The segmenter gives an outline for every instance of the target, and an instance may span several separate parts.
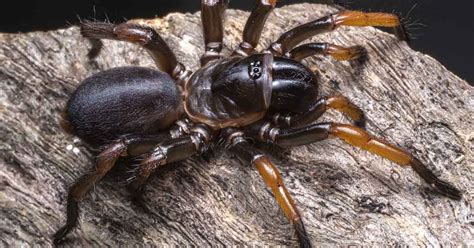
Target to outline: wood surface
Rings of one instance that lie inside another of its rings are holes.
[[[334,139],[286,150],[268,149],[273,161],[278,165],[287,186],[298,204],[311,239],[316,246],[378,245],[445,246],[474,245],[473,182],[474,92],[469,84],[450,72],[432,57],[413,50],[404,42],[398,41],[394,36],[372,28],[343,28],[311,39],[347,46],[360,44],[368,50],[367,62],[340,62],[324,57],[315,57],[304,62],[319,76],[321,95],[343,93],[366,112],[370,132],[410,151],[444,179],[454,184],[465,193],[460,202],[439,195],[421,180],[413,171]],[[0,246],[51,246],[51,236],[65,221],[65,205],[68,186],[94,166],[93,152],[73,137],[63,133],[56,121],[68,97],[84,78],[105,69],[127,65],[155,66],[143,48],[126,43],[107,40],[98,58],[92,61],[86,58],[90,44],[80,36],[77,26],[55,31],[0,35]],[[293,230],[255,169],[236,160],[226,150],[220,150],[208,162],[201,158],[195,158],[169,166],[155,175],[147,186],[145,200],[149,213],[131,203],[125,184],[126,176],[118,170],[106,177],[80,205],[82,210],[80,225],[65,242],[66,246],[171,245],[204,247],[208,246],[241,245],[298,246]],[[193,70],[197,68],[203,45],[199,14],[172,13],[161,19],[137,21],[153,26],[170,45],[184,64]],[[277,8],[265,27],[261,44],[265,47],[281,33],[291,27],[337,11],[332,7],[314,4],[300,4]],[[238,44],[248,12],[228,9],[225,26],[225,52],[229,53]],[[342,122],[349,121],[340,114],[330,111],[320,120]]]

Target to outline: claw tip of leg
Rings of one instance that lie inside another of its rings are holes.
[[[462,192],[452,185],[451,184],[440,179],[431,171],[423,164],[417,159],[413,158],[410,164],[417,174],[422,178],[429,184],[438,189],[440,193],[452,199],[457,200],[462,200]]]
[[[53,234],[52,239],[54,245],[62,244],[61,243],[65,240],[63,239],[65,235],[64,232],[65,232],[63,228],[61,228],[61,229],[57,231],[57,232]]]
[[[446,182],[440,180],[440,182],[436,183],[435,182],[435,187],[444,195],[454,200],[458,201],[462,199],[462,193],[461,191],[450,184]]]
[[[307,233],[305,229],[304,225],[301,219],[299,219],[294,221],[294,226],[299,242],[299,247],[309,248],[312,247],[312,246]]]
[[[362,116],[361,119],[358,120],[354,122],[355,126],[356,126],[364,130],[366,130],[366,121],[365,116]]]

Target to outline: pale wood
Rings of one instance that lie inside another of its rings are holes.
[[[422,182],[411,169],[400,167],[388,161],[335,140],[331,140],[292,149],[288,152],[272,151],[272,158],[278,164],[287,185],[299,205],[310,236],[315,245],[324,246],[357,244],[364,245],[457,246],[473,244],[473,119],[474,99],[473,88],[431,57],[412,50],[406,43],[397,41],[393,36],[371,28],[343,28],[313,39],[347,46],[359,44],[367,48],[369,59],[365,64],[341,62],[319,57],[306,62],[320,73],[322,94],[343,93],[365,111],[369,120],[368,130],[411,151],[446,180],[465,191],[463,201],[457,202],[438,195]],[[2,246],[37,245],[51,245],[50,236],[65,222],[65,199],[68,185],[93,166],[93,156],[83,145],[61,131],[57,123],[57,118],[69,95],[83,78],[101,70],[124,65],[155,66],[142,48],[126,43],[107,41],[101,55],[93,62],[87,60],[89,44],[80,36],[76,27],[56,31],[19,34],[0,34],[0,232]],[[221,152],[208,163],[200,158],[177,164],[155,176],[147,187],[146,203],[153,213],[146,213],[131,204],[122,177],[108,176],[82,204],[81,225],[65,243],[73,246],[108,245],[194,245],[198,246],[237,245],[270,245],[297,246],[294,232],[255,170],[238,162],[225,152]],[[145,22],[155,27],[188,67],[196,69],[203,49],[199,14],[172,13],[163,18]],[[313,4],[299,4],[277,9],[271,17],[263,35],[265,46],[287,28],[335,11],[332,7]],[[237,10],[227,10],[226,31],[226,52],[237,45],[248,13]],[[340,115],[330,111],[323,120],[348,121]]]

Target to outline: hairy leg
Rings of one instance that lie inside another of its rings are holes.
[[[118,158],[126,152],[127,143],[121,140],[110,145],[100,153],[97,159],[97,164],[95,170],[91,173],[85,175],[76,182],[69,190],[67,201],[67,217],[66,224],[55,233],[53,237],[54,244],[60,243],[64,237],[76,227],[78,223],[79,213],[79,209],[78,204],[98,181],[102,179],[105,174],[111,170]]]
[[[107,146],[99,155],[95,171],[85,175],[72,186],[69,191],[67,203],[67,219],[66,224],[55,233],[52,240],[57,244],[61,242],[67,234],[71,232],[78,224],[79,210],[78,203],[83,199],[93,186],[103,178],[113,167],[120,156],[136,156],[151,151],[149,155],[142,163],[135,182],[134,183],[135,189],[139,190],[158,166],[164,164],[182,160],[205,150],[212,135],[207,127],[203,125],[196,125],[189,130],[190,134],[180,137],[188,132],[188,125],[180,125],[178,120],[177,126],[172,128],[170,133],[165,132],[155,135],[131,135],[118,140],[112,144]],[[170,135],[175,137],[170,139]]]
[[[161,70],[167,73],[181,83],[189,73],[181,63],[179,63],[175,55],[166,43],[156,31],[150,27],[127,23],[118,24],[93,22],[83,22],[81,25],[81,33],[84,37],[94,39],[110,39],[130,42],[143,46],[150,54],[159,68]]]
[[[67,217],[66,224],[53,235],[54,243],[60,243],[66,235],[74,229],[78,225],[79,211],[79,204],[94,185],[98,182],[112,169],[119,157],[124,156],[134,156],[138,152],[148,151],[155,146],[157,142],[159,142],[169,136],[166,132],[154,135],[132,135],[124,137],[105,147],[101,153],[97,156],[97,160],[95,170],[86,174],[76,181],[69,189],[67,200],[67,208],[66,213]]]
[[[205,152],[211,140],[212,134],[210,129],[203,125],[196,125],[189,130],[190,134],[182,137],[168,139],[155,146],[144,158],[140,164],[137,172],[131,185],[133,191],[138,193],[134,196],[139,197],[144,185],[150,176],[162,165],[186,159],[196,154]]]
[[[390,27],[394,28],[398,37],[403,40],[407,39],[403,26],[398,16],[390,13],[368,13],[356,11],[343,11],[336,14],[329,15],[308,23],[300,25],[284,33],[273,43],[272,43],[268,49],[275,55],[281,56],[285,54],[290,50],[303,41],[315,35],[333,30],[340,26],[367,26]]]

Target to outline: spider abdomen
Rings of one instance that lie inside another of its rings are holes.
[[[125,134],[149,134],[168,127],[182,115],[181,93],[173,80],[165,73],[152,69],[140,67],[121,67],[100,72],[85,79],[72,95],[67,104],[64,117],[70,131],[86,142],[92,145],[101,145],[112,141]]]

